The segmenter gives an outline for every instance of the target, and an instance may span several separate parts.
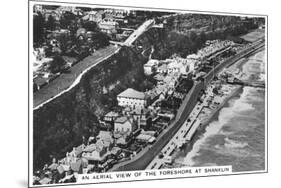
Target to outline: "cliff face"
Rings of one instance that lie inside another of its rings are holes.
[[[98,128],[98,117],[116,104],[116,95],[128,87],[136,88],[143,80],[144,76],[143,71],[143,65],[148,59],[135,50],[125,47],[123,47],[119,52],[92,69],[84,75],[79,84],[71,90],[38,109],[33,112],[34,160],[34,168],[35,170],[42,167],[45,163],[49,162],[52,157],[62,158],[66,152],[72,150],[72,147],[80,145],[82,142],[82,135],[86,138],[92,134],[97,134]]]
[[[41,107],[33,112],[33,132],[34,148],[34,170],[41,168],[45,163],[50,162],[52,157],[60,158],[64,156],[66,152],[71,151],[73,147],[81,144],[83,135],[87,139],[88,136],[97,134],[98,130],[98,120],[99,116],[110,110],[111,107],[117,105],[116,95],[129,87],[142,91],[142,84],[145,79],[143,71],[143,66],[147,61],[154,47],[155,48],[152,58],[158,58],[165,59],[177,50],[172,48],[166,42],[166,35],[168,32],[162,29],[151,29],[140,36],[133,47],[122,47],[119,53],[115,54],[111,57],[93,68],[84,75],[78,85],[71,90]]]

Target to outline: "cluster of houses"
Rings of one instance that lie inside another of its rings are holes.
[[[153,75],[153,77],[156,81],[156,85],[153,89],[143,92],[137,91],[131,88],[128,88],[117,95],[117,99],[119,110],[107,112],[100,120],[100,123],[106,130],[100,130],[98,135],[90,137],[87,142],[82,144],[66,154],[64,158],[58,161],[54,159],[52,164],[44,166],[46,174],[42,179],[35,178],[41,184],[46,184],[54,182],[52,172],[56,171],[60,174],[58,182],[64,182],[73,177],[73,173],[83,174],[84,173],[107,171],[115,164],[123,160],[127,160],[136,155],[144,147],[148,144],[155,142],[157,135],[168,126],[170,121],[174,118],[176,114],[173,110],[163,109],[156,104],[160,102],[173,94],[180,81],[180,78],[188,78],[196,74],[197,69],[203,59],[232,45],[233,43],[229,41],[216,41],[206,41],[206,47],[200,50],[195,54],[188,55],[186,58],[175,57],[170,59],[162,60],[150,59],[144,66],[144,73],[149,76]],[[110,33],[117,29],[120,21],[124,21],[128,12],[124,10],[115,10],[107,9],[105,10],[87,12],[83,19],[97,22],[100,28],[105,32]],[[44,70],[45,65],[53,59],[45,57],[44,49],[39,48],[34,50],[34,79],[36,79],[40,73],[44,72],[47,78],[50,76]],[[75,13],[80,14],[78,10],[74,9],[67,10]],[[65,11],[63,8],[56,11]]]
[[[132,14],[132,10],[120,9],[108,9],[96,10],[84,11],[78,8],[74,7],[61,6],[55,9],[47,9],[42,7],[44,6],[40,5],[36,5],[35,4],[34,9],[35,15],[38,11],[39,12],[43,15],[46,21],[48,20],[49,16],[52,16],[56,21],[60,20],[62,15],[66,12],[70,12],[77,16],[81,17],[83,21],[91,21],[96,22],[102,31],[111,34],[116,33],[118,28],[120,24],[124,23],[128,23],[127,16],[130,14]]]
[[[225,41],[217,40],[211,40],[213,41],[208,40],[205,44],[205,47],[201,49],[195,54],[191,54],[189,55],[185,58],[175,57],[171,59],[161,60],[150,59],[143,67],[144,67],[144,73],[147,75],[153,75],[159,85],[166,83],[172,75],[180,75],[186,77],[197,74],[198,67],[209,57],[217,53],[221,53],[223,51],[233,47],[236,44],[232,41],[224,40]]]
[[[91,21],[96,22],[100,30],[105,33],[112,37],[116,40],[119,41],[125,40],[134,30],[129,28],[120,29],[121,26],[126,26],[128,22],[127,17],[129,14],[134,15],[135,11],[131,10],[123,9],[101,9],[86,11],[80,9],[76,7],[61,6],[57,7],[44,7],[44,5],[35,4],[33,8],[34,8],[34,16],[40,12],[46,21],[48,21],[49,16],[52,16],[56,22],[60,21],[64,13],[69,12],[73,13],[75,15],[80,19],[84,21]],[[54,59],[50,57],[46,57],[45,53],[47,46],[52,46],[52,52],[60,54],[61,50],[61,45],[57,39],[59,38],[63,38],[70,41],[70,30],[64,29],[58,27],[51,31],[47,31],[48,45],[43,46],[34,48],[33,53],[33,57],[32,61],[33,65],[33,72],[34,92],[40,89],[46,85],[58,76],[58,74],[53,74],[47,71],[48,66]],[[79,28],[76,33],[76,37],[84,41],[92,42],[93,31],[88,31],[84,28]],[[67,64],[66,67],[70,67],[79,60],[74,57],[70,57],[66,56],[68,57],[63,57]],[[71,50],[74,50],[76,54],[81,54],[84,50],[78,50],[71,48]],[[93,48],[88,51],[91,53],[95,51]]]
[[[78,147],[74,147],[72,151],[67,153],[65,157],[59,161],[54,160],[52,164],[45,166],[45,170],[52,172],[53,171],[58,171],[62,178],[57,182],[64,182],[75,174],[89,173],[94,172],[101,172],[106,171],[111,168],[114,164],[119,163],[124,160],[128,160],[142,150],[146,146],[155,142],[158,135],[166,128],[167,128],[171,120],[175,117],[175,113],[172,110],[164,109],[154,104],[158,101],[164,100],[168,94],[167,90],[172,91],[176,86],[181,73],[175,70],[166,73],[167,74],[161,85],[160,83],[153,89],[146,92],[142,92],[129,88],[125,90],[117,95],[118,106],[119,106],[118,110],[108,112],[104,116],[100,118],[101,127],[107,127],[103,130],[100,130],[98,136],[89,137],[87,144],[82,144]],[[38,181],[42,184],[48,182],[53,182],[52,173]],[[162,92],[156,93],[161,87],[162,84]],[[156,94],[152,94],[155,90]],[[168,88],[166,84],[170,85]]]
[[[228,48],[234,45],[235,43],[232,41],[226,40],[220,41],[222,40],[211,40],[213,41],[208,40],[207,42],[206,40],[206,47],[201,49],[197,52],[197,56],[201,59],[203,59],[217,52],[219,52]]]
[[[33,80],[34,88],[33,86],[34,91],[36,91],[40,89],[58,76],[57,74],[53,74],[48,71],[48,67],[49,65],[53,60],[53,58],[51,57],[46,57],[44,47],[40,47],[42,48],[38,48],[34,49],[34,50],[31,57],[32,61]]]

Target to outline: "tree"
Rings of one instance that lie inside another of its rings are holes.
[[[75,15],[73,13],[69,12],[65,12],[62,16],[60,22],[61,27],[65,29],[69,29],[67,28],[70,27],[72,22],[75,21]]]
[[[45,21],[43,16],[39,11],[37,15],[34,15],[33,20],[33,33],[34,43],[39,43],[43,42],[44,38],[44,33]]]
[[[62,57],[57,55],[58,56],[55,56],[53,60],[49,65],[49,69],[52,73],[56,73],[61,71],[65,69],[66,62],[65,61]]]
[[[92,40],[94,44],[95,48],[96,49],[109,45],[109,37],[105,34],[101,32],[100,32],[96,33],[96,34],[92,36]]]
[[[56,25],[55,24],[55,20],[53,16],[51,15],[50,14],[46,23],[46,29],[48,30],[52,30],[50,31],[54,30]]]
[[[84,27],[87,31],[91,31],[95,32],[99,30],[97,23],[92,21],[87,21],[89,22],[85,22],[83,25],[83,29]]]
[[[205,32],[202,31],[202,33],[201,31],[199,37],[202,44],[205,43],[206,39],[207,39],[206,36]]]

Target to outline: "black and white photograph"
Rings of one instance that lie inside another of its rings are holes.
[[[88,184],[161,179],[259,173],[267,173],[267,66],[267,44],[268,16],[258,14],[244,14],[172,9],[150,8],[116,5],[109,5],[59,2],[29,1],[28,6],[29,28],[28,63],[29,95],[29,137],[28,186],[33,187],[65,185]]]

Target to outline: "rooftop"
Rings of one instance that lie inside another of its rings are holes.
[[[116,112],[112,111],[111,111],[109,112],[104,116],[109,117],[116,117],[120,115]]]
[[[127,117],[123,116],[118,118],[115,120],[115,123],[125,123],[127,121]]]
[[[145,93],[137,91],[131,88],[129,88],[119,94],[118,97],[125,97],[130,98],[141,99],[145,99],[146,97]]]
[[[47,184],[51,182],[51,179],[46,177],[40,180],[40,184],[45,185],[43,184]]]

